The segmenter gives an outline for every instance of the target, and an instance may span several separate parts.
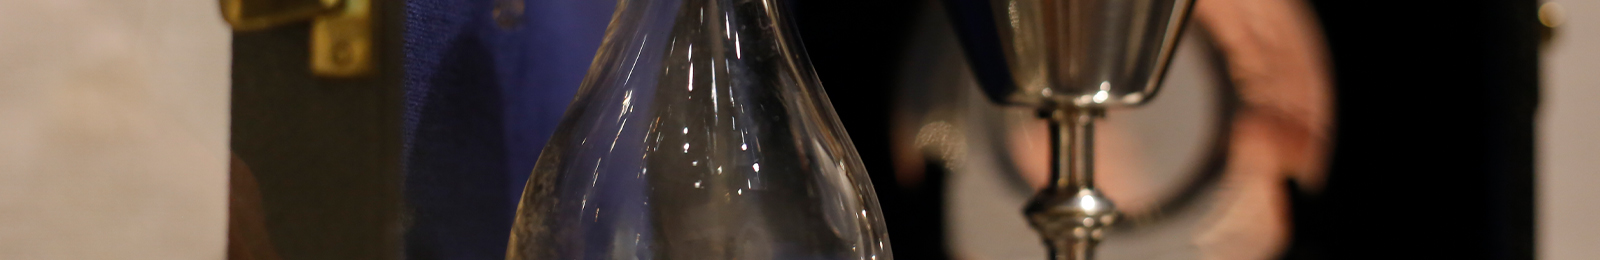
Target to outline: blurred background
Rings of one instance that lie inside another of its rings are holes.
[[[222,18],[217,1],[137,0],[0,0],[0,259],[502,259],[512,213],[532,165],[584,77],[616,3],[602,0],[415,0],[378,2],[374,75],[361,80],[327,80],[306,74],[306,23],[255,31],[234,31]],[[1327,54],[1332,136],[1317,178],[1267,177],[1276,193],[1261,196],[1240,188],[1206,193],[1202,209],[1183,213],[1167,224],[1107,241],[1104,259],[1326,259],[1415,257],[1481,259],[1587,259],[1600,254],[1600,226],[1589,219],[1600,212],[1600,174],[1600,121],[1599,82],[1600,26],[1600,1],[1479,1],[1366,3],[1318,0],[1302,2]],[[1019,212],[1039,174],[1035,131],[1042,131],[1030,112],[998,107],[982,99],[943,2],[928,0],[826,1],[787,1],[807,53],[874,180],[898,256],[904,259],[1036,259],[1044,252]],[[1203,25],[1186,32],[1161,99],[1144,108],[1109,114],[1105,156],[1126,200],[1154,197],[1205,166],[1240,93],[1227,47]],[[1229,212],[1229,206],[1281,193],[1283,199]],[[1243,213],[1281,212],[1282,226]],[[1263,223],[1230,228],[1218,223]]]

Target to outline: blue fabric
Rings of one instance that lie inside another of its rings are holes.
[[[405,253],[408,259],[503,259],[511,222],[522,188],[545,143],[571,101],[599,45],[616,2],[607,0],[526,0],[524,14],[517,25],[505,29],[495,23],[493,16],[494,0],[406,0],[405,9],[404,61],[406,98],[404,119],[405,181],[408,215]]]

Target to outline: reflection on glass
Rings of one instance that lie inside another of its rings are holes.
[[[511,236],[507,259],[892,259],[877,201],[858,156],[832,110],[777,3],[767,0],[623,0],[580,92],[543,153],[525,189]]]

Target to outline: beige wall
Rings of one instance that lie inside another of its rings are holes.
[[[1600,1],[1588,0],[1557,0],[1564,8],[1567,19],[1558,29],[1558,34],[1543,55],[1543,84],[1538,133],[1538,188],[1539,192],[1538,245],[1540,259],[1561,260],[1594,259],[1600,255],[1600,200],[1600,15]]]
[[[216,0],[0,0],[0,259],[218,259],[223,258],[226,224],[229,33],[219,17]]]

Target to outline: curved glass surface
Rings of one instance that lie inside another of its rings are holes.
[[[875,195],[858,156],[835,115],[775,0],[631,0],[621,1],[600,50],[576,99],[543,152],[525,189],[511,236],[507,259],[893,259]]]

